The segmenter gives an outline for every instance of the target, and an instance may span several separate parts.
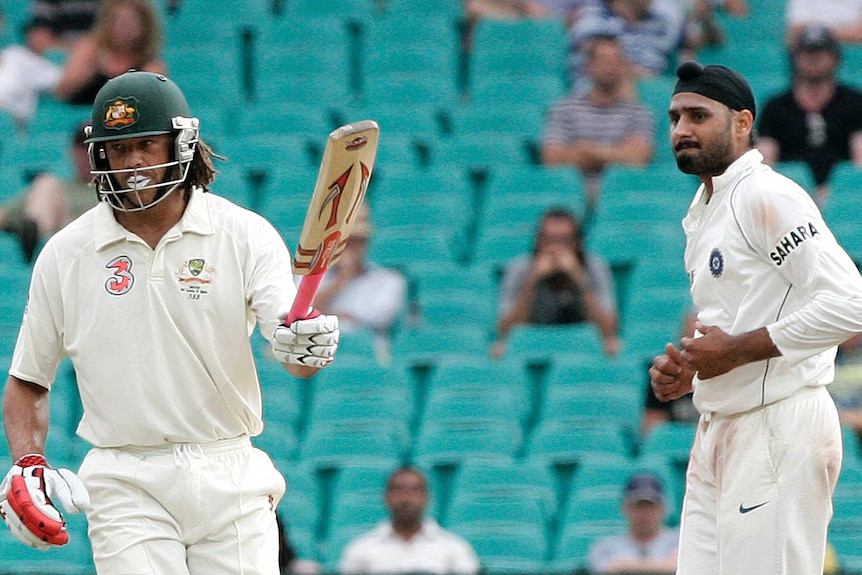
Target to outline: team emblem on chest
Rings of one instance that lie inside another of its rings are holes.
[[[724,259],[722,253],[718,248],[714,248],[711,252],[709,258],[709,270],[713,277],[718,278],[723,274],[724,268]]]
[[[216,270],[211,266],[202,258],[192,258],[182,264],[176,274],[180,291],[185,294],[190,300],[197,300],[208,293]]]

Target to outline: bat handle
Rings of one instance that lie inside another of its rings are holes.
[[[307,319],[317,314],[315,313],[309,313],[311,309],[313,301],[325,273],[325,270],[320,272],[306,275],[301,278],[296,296],[289,312],[285,320],[284,325],[290,325],[295,321],[301,319]]]

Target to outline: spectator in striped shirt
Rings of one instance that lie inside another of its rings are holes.
[[[591,82],[591,89],[582,95],[574,91],[567,97],[553,106],[546,121],[542,146],[542,164],[547,165],[570,165],[579,169],[584,174],[587,193],[587,217],[595,210],[598,200],[601,173],[607,165],[617,163],[643,165],[651,161],[655,139],[655,119],[651,111],[636,99],[631,66],[625,55],[622,43],[613,36],[598,36],[590,41],[585,49],[587,73]]]

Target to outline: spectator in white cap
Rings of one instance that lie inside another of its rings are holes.
[[[667,513],[664,490],[660,478],[650,471],[633,474],[625,487],[622,510],[629,526],[627,533],[600,538],[589,549],[588,564],[589,571],[594,574],[631,573],[673,574],[676,570],[678,531],[665,525]]]

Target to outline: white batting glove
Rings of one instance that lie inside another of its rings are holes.
[[[0,514],[16,539],[29,546],[41,550],[68,543],[69,537],[63,516],[55,505],[58,501],[67,513],[77,513],[89,506],[89,496],[85,487],[75,473],[67,469],[55,469],[48,466],[44,456],[37,454],[29,454],[18,459],[0,484]]]
[[[338,344],[340,336],[338,317],[334,315],[327,315],[319,314],[314,317],[295,321],[289,326],[282,325],[276,328],[273,339],[272,346],[276,359],[281,362],[317,368],[322,368],[333,360]]]

